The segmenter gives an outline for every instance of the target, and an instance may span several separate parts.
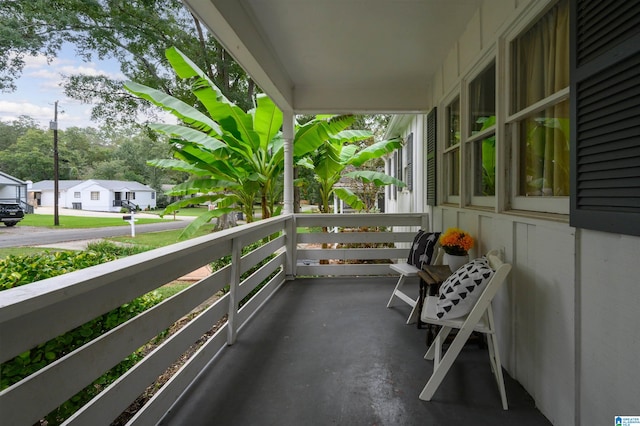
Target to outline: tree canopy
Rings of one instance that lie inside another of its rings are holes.
[[[74,47],[76,54],[86,60],[111,58],[116,60],[126,78],[155,88],[197,106],[197,100],[171,71],[163,51],[174,45],[189,56],[223,92],[231,100],[245,110],[251,108],[255,90],[253,82],[191,12],[178,0],[5,0],[0,3],[0,51],[5,52],[0,58],[0,91],[15,90],[15,81],[24,68],[26,56],[41,54],[52,60],[66,43]],[[144,110],[151,114],[150,106],[123,89],[122,82],[103,75],[67,75],[65,82],[65,94],[72,98],[94,104],[91,118],[104,120],[110,124],[136,121],[136,113]]]
[[[119,130],[72,127],[58,132],[59,170],[59,179],[90,179],[131,180],[150,185],[159,191],[159,202],[162,198],[161,185],[182,183],[185,179],[187,174],[169,170],[163,170],[147,165],[147,160],[159,158],[169,158],[170,154],[167,145],[166,139],[154,134],[150,134],[136,126]],[[0,170],[20,179],[33,181],[50,180],[54,178],[53,161],[53,138],[51,130],[42,130],[31,118],[24,116],[12,122],[0,122]]]

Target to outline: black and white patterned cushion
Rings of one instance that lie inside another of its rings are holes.
[[[463,316],[470,312],[491,278],[494,272],[489,265],[487,259],[483,257],[472,261],[462,266],[445,281],[440,288],[438,301],[436,308],[436,315],[438,319],[451,319]]]
[[[421,269],[423,265],[427,265],[431,264],[440,235],[439,232],[432,233],[420,230],[415,237],[409,253],[407,263]]]

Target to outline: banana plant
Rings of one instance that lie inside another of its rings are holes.
[[[357,143],[373,138],[372,132],[360,130],[347,130],[348,126],[356,119],[352,116],[339,116],[328,119],[322,116],[318,116],[314,120],[299,128],[294,139],[294,155],[297,159],[296,165],[313,170],[320,186],[321,212],[326,213],[330,212],[330,203],[331,196],[336,196],[358,210],[362,210],[366,204],[351,189],[344,187],[335,187],[343,176],[359,180],[366,183],[371,182],[378,186],[394,184],[401,187],[405,184],[397,179],[383,173],[367,170],[354,171],[346,174],[343,172],[350,166],[358,167],[370,160],[376,159],[401,147],[402,143],[399,139],[393,139],[381,141],[361,149]]]
[[[169,137],[174,158],[150,161],[149,164],[158,167],[189,172],[194,178],[172,189],[170,195],[199,195],[173,203],[165,209],[165,215],[187,205],[209,201],[217,204],[217,208],[201,215],[186,228],[181,237],[186,238],[192,235],[199,227],[213,218],[238,210],[243,211],[249,221],[254,221],[253,204],[255,199],[260,198],[263,218],[271,217],[274,212],[273,198],[269,195],[283,172],[284,144],[280,130],[284,116],[270,98],[262,94],[256,97],[256,108],[246,112],[228,100],[202,70],[176,48],[172,47],[166,50],[166,56],[174,71],[187,84],[202,106],[203,111],[163,92],[134,82],[127,82],[124,87],[138,97],[145,99],[171,113],[179,119],[179,124],[150,124],[150,128]]]

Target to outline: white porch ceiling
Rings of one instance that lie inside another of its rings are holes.
[[[284,110],[296,113],[397,112],[422,112],[430,108],[430,84],[435,73],[480,5],[483,0],[183,0],[268,95]]]

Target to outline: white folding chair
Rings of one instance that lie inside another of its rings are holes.
[[[498,256],[498,251],[492,251],[487,256],[489,264],[495,272],[469,314],[459,318],[443,320],[435,318],[436,306],[436,298],[428,300],[423,308],[428,310],[426,314],[421,316],[422,321],[442,327],[440,331],[426,353],[424,359],[434,360],[434,368],[431,376],[419,396],[421,400],[430,401],[473,331],[484,333],[487,337],[490,362],[500,393],[503,409],[508,410],[507,401],[497,339],[495,332],[495,325],[491,306],[491,302],[510,271],[511,265],[503,262]],[[442,344],[453,329],[459,330],[443,356],[442,351]]]
[[[408,278],[418,277],[418,272],[420,269],[407,263],[401,262],[403,263],[391,264],[389,265],[391,269],[399,273],[400,275],[399,279],[387,304],[387,309],[393,306],[394,299],[397,298],[403,301],[412,307],[412,309],[408,318],[406,324],[411,324],[417,321],[419,313],[419,295],[415,297],[415,299],[407,295],[402,288]],[[443,253],[442,248],[436,247],[437,254],[430,264],[437,265],[442,264]]]

